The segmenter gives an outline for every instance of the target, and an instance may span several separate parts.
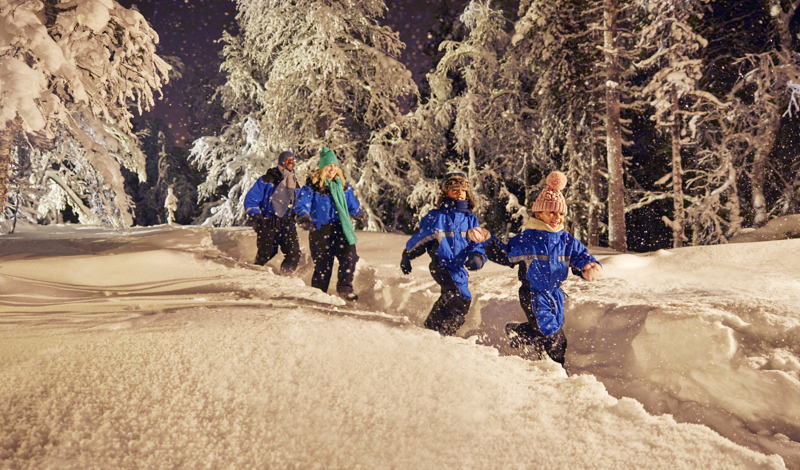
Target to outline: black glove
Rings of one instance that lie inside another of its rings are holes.
[[[368,219],[366,211],[363,211],[354,217],[355,221],[362,227],[366,227],[367,223],[368,223]]]
[[[302,228],[310,232],[315,226],[311,219],[309,214],[305,214],[297,217],[297,224]]]
[[[265,216],[260,213],[256,213],[258,214],[249,214],[249,220],[250,224],[254,229],[258,229],[265,224],[266,220]]]
[[[468,256],[464,264],[467,269],[473,271],[478,270],[482,268],[485,262],[485,258],[483,254],[477,252],[473,252],[472,254]]]
[[[411,273],[412,269],[411,262],[407,255],[404,254],[401,260],[400,265],[401,270],[405,276]]]

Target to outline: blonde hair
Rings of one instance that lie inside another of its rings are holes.
[[[320,185],[324,180],[324,168],[323,168],[316,171],[311,175],[311,179],[312,183],[316,185]],[[343,174],[342,169],[338,166],[336,166],[337,172],[336,176],[340,178],[343,187],[346,187],[346,180]]]

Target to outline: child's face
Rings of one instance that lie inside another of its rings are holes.
[[[323,170],[324,174],[329,180],[333,180],[333,178],[337,175],[337,171],[338,167],[333,164],[331,164],[326,166]]]
[[[551,227],[555,228],[563,223],[565,214],[560,212],[549,211],[551,212],[537,212],[533,215],[535,217]]]
[[[452,189],[447,191],[446,191],[445,195],[450,198],[457,200],[465,200],[466,198],[466,190],[460,189]]]

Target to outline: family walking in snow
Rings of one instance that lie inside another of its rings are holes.
[[[455,335],[464,323],[472,301],[469,285],[469,272],[481,269],[487,260],[517,269],[520,282],[519,300],[528,322],[507,324],[506,331],[512,347],[521,348],[525,357],[535,358],[544,352],[554,361],[564,365],[567,340],[563,331],[565,299],[561,286],[570,271],[591,282],[603,276],[602,266],[579,240],[563,231],[567,208],[562,192],[568,180],[563,173],[555,171],[547,175],[545,187],[531,206],[531,216],[522,232],[503,242],[482,227],[473,212],[475,202],[468,178],[462,173],[449,173],[442,182],[437,208],[429,211],[420,221],[418,231],[407,241],[399,266],[404,274],[412,273],[411,261],[426,253],[430,256],[429,271],[441,290],[423,326],[446,336]],[[277,166],[258,179],[245,197],[245,208],[257,236],[258,251],[255,263],[262,266],[277,254],[279,247],[285,256],[280,269],[282,274],[291,274],[298,266],[300,252],[296,224],[309,231],[309,245],[314,265],[311,286],[327,292],[331,280],[334,260],[339,260],[336,293],[346,301],[358,300],[353,284],[358,256],[356,248],[357,238],[351,217],[360,220],[366,216],[344,176],[335,153],[325,146],[320,152],[318,168],[300,188],[295,175],[295,155],[288,151],[280,154]]]

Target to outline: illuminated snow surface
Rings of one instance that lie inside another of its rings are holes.
[[[567,296],[567,372],[550,360],[529,361],[517,356],[501,335],[506,322],[524,319],[517,297],[516,271],[492,263],[470,276],[474,302],[458,337],[446,338],[420,327],[439,291],[427,270],[428,257],[413,261],[414,273],[404,277],[397,266],[407,236],[359,232],[359,262],[355,285],[361,300],[354,306],[309,287],[312,266],[306,253],[296,278],[276,275],[281,254],[264,268],[253,265],[255,238],[251,230],[161,226],[118,231],[82,226],[24,227],[16,234],[0,236],[0,468],[641,468],[800,468],[800,239],[695,247],[641,254],[616,254],[600,248],[591,249],[604,265],[606,278],[592,284],[572,276],[563,284]],[[307,253],[307,235],[301,232],[303,252]]]

